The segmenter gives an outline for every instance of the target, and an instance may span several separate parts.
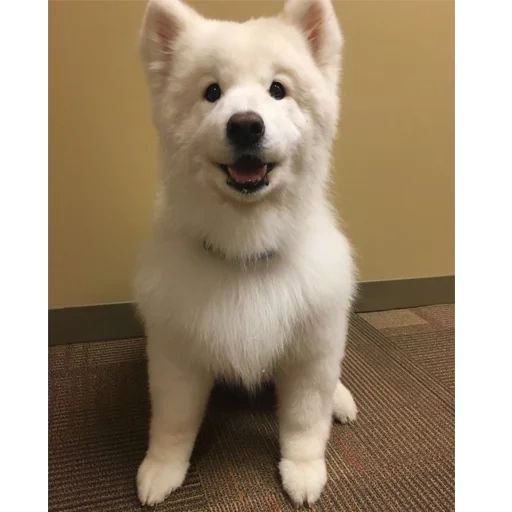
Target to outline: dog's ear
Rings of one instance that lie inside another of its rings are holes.
[[[149,0],[144,19],[139,42],[139,50],[152,87],[158,88],[163,82],[169,69],[175,41],[182,31],[200,18],[199,14],[179,0]]]
[[[281,15],[283,19],[297,27],[303,34],[307,41],[314,58],[320,69],[330,77],[333,73],[337,74],[340,63],[343,40],[340,28],[331,0],[286,0],[285,6]]]

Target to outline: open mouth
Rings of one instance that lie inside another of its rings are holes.
[[[232,164],[220,164],[220,168],[228,175],[227,185],[244,194],[251,194],[269,185],[268,174],[275,168],[275,163],[266,163],[256,157],[248,155],[244,155],[239,158]]]

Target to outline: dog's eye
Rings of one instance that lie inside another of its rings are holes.
[[[206,88],[204,95],[204,98],[209,102],[213,103],[217,101],[221,96],[222,92],[220,87],[219,84],[215,83],[210,85]]]
[[[286,95],[286,91],[285,88],[280,82],[274,81],[271,85],[269,91],[270,94],[274,99],[279,100],[283,99]]]

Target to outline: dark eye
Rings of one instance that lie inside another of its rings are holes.
[[[284,86],[279,82],[274,81],[271,85],[269,91],[270,94],[274,99],[279,100],[283,99],[286,95],[286,91]]]
[[[204,98],[208,101],[212,103],[216,102],[221,96],[222,92],[220,87],[219,84],[215,83],[210,85],[209,85],[205,91],[204,96]]]

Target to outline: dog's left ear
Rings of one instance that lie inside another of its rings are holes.
[[[193,25],[201,18],[193,9],[180,0],[149,0],[147,6],[140,35],[139,47],[141,56],[149,78],[150,84],[154,90],[159,90],[164,81],[172,61],[172,56],[175,42],[182,32],[188,29],[193,29]]]
[[[340,63],[343,40],[340,28],[331,0],[286,0],[285,6],[281,16],[286,21],[297,27],[305,37],[315,60],[320,69],[330,78],[337,74]]]

